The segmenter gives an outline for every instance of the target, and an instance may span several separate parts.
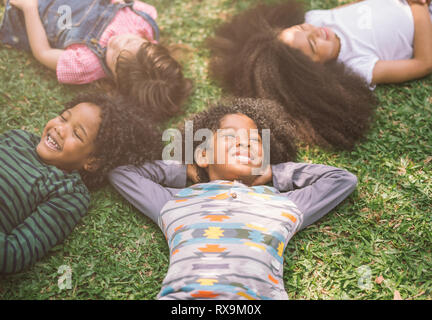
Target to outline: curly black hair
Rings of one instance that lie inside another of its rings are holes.
[[[229,21],[218,27],[214,36],[208,39],[207,43],[211,53],[210,74],[221,87],[235,96],[271,99],[279,102],[295,122],[297,138],[305,143],[316,144],[323,147],[332,147],[349,150],[364,137],[370,126],[377,100],[363,79],[340,63],[334,62],[323,64],[314,62],[300,51],[285,44],[280,40],[280,34],[285,29],[304,22],[305,12],[301,4],[294,1],[286,1],[282,3],[267,5],[261,4],[235,16]]]
[[[225,116],[232,114],[242,114],[247,116],[254,121],[261,136],[263,129],[270,129],[270,164],[276,164],[295,160],[297,151],[294,139],[294,129],[289,118],[283,116],[283,107],[274,101],[263,99],[241,98],[232,98],[223,100],[207,109],[194,115],[190,119],[193,124],[193,137],[198,129],[208,129],[215,133],[220,128],[221,122]],[[197,165],[194,157],[194,166],[197,172],[200,182],[207,182],[209,178],[206,170]],[[193,141],[193,152],[200,145],[203,141]],[[181,127],[183,142],[186,138],[186,129],[184,125]]]
[[[91,190],[101,187],[107,182],[107,176],[110,171],[118,166],[130,164],[133,165],[139,165],[147,161],[157,160],[160,156],[162,151],[162,144],[160,131],[149,118],[145,116],[141,109],[135,105],[129,100],[119,95],[107,95],[100,92],[93,93],[84,93],[79,95],[67,104],[65,109],[62,112],[84,102],[93,104],[99,107],[101,111],[101,121],[98,133],[94,142],[95,148],[92,154],[100,162],[97,170],[90,172],[91,171],[80,170],[80,174],[87,187]]]

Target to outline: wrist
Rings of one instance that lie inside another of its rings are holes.
[[[32,4],[30,4],[26,5],[26,6],[22,8],[22,11],[24,15],[32,14],[36,12],[38,13],[38,9],[36,5]]]

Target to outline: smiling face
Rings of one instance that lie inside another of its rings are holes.
[[[336,34],[329,28],[321,27],[316,27],[312,25],[304,23],[304,24],[294,26],[283,30],[279,36],[280,40],[291,47],[301,51],[315,62],[323,63],[337,59],[340,49],[340,41]]]
[[[43,162],[69,172],[75,170],[83,169],[89,171],[95,170],[96,160],[92,155],[94,148],[94,142],[97,136],[101,120],[101,111],[99,107],[93,104],[87,103],[81,103],[71,108],[66,110],[60,115],[48,122],[44,128],[41,140],[36,149],[37,153]]]
[[[242,114],[230,114],[221,119],[219,133],[213,135],[211,143],[212,147],[212,152],[207,152],[205,158],[196,161],[198,165],[207,169],[210,180],[239,180],[250,186],[257,176],[252,174],[252,169],[261,167],[262,161],[262,143],[260,135],[258,133],[257,127],[253,120]]]
[[[106,57],[106,62],[109,69],[110,69],[114,76],[116,75],[116,67],[117,61],[120,55],[127,57],[128,55],[135,56],[143,43],[147,42],[147,40],[137,35],[131,34],[121,34],[110,38],[107,45]]]

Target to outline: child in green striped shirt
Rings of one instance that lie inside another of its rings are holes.
[[[147,119],[139,111],[122,99],[99,94],[82,95],[69,104],[62,113],[47,123],[41,137],[22,130],[12,130],[0,135],[0,274],[20,272],[40,259],[54,246],[62,242],[71,232],[88,210],[90,199],[89,189],[96,188],[104,184],[108,172],[119,164],[140,163],[157,157],[160,153],[157,131]]]

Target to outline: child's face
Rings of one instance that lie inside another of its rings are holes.
[[[213,162],[202,165],[207,168],[210,180],[239,180],[250,186],[258,176],[252,174],[252,169],[261,167],[262,161],[262,141],[257,129],[256,125],[252,119],[242,114],[229,114],[221,120],[220,125],[219,134],[214,134],[212,140],[213,150],[206,157],[212,157]]]
[[[316,27],[312,25],[304,23],[304,24],[294,26],[283,30],[280,35],[280,40],[291,47],[301,51],[315,62],[324,63],[336,59],[338,56],[340,48],[340,40],[330,28],[320,27]]]
[[[48,122],[44,128],[41,140],[36,149],[39,156],[44,163],[55,166],[60,169],[70,172],[70,171],[83,169],[90,171],[94,170],[97,162],[92,155],[94,148],[94,144],[99,128],[101,120],[101,112],[99,107],[93,104],[87,103],[81,103],[71,108],[66,110],[60,115]]]
[[[122,54],[132,55],[132,56],[136,55],[139,49],[144,42],[147,42],[147,40],[137,35],[131,34],[121,34],[110,38],[107,45],[106,57],[106,61],[107,65],[113,74],[115,75],[116,64],[119,56]]]

